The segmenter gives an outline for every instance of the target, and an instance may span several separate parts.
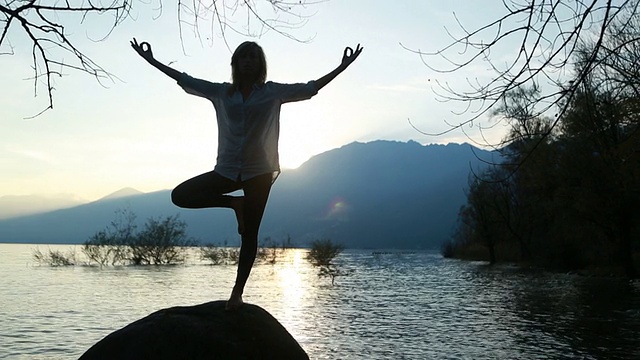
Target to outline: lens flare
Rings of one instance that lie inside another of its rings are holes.
[[[329,204],[326,213],[324,217],[326,219],[330,219],[347,220],[347,216],[349,211],[349,206],[347,202],[343,198],[339,197],[335,197]]]

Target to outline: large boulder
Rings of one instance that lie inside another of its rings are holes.
[[[171,359],[248,360],[285,359],[290,360],[302,359],[306,360],[310,358],[287,330],[267,311],[256,305],[245,304],[238,309],[230,311],[225,310],[225,301],[215,301],[194,306],[169,308],[155,312],[112,333],[94,345],[81,356],[80,360],[152,359],[156,360]]]

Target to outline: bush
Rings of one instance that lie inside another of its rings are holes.
[[[226,264],[226,258],[225,253],[223,249],[215,245],[211,244],[206,245],[199,248],[200,256],[200,260],[207,260],[213,265],[221,265]]]
[[[53,250],[49,249],[47,253],[42,253],[37,247],[33,252],[33,258],[40,264],[45,264],[56,267],[61,266],[72,266],[76,264],[76,259],[75,252],[71,249],[66,255],[59,250]]]
[[[187,226],[185,222],[178,219],[178,215],[170,216],[162,220],[150,218],[145,225],[145,229],[137,235],[129,246],[131,250],[131,262],[136,265],[153,264],[155,265],[181,263],[185,261],[186,257],[186,248],[196,244],[195,240],[187,236],[186,231]]]
[[[120,209],[115,211],[115,219],[111,222],[107,228],[96,233],[87,240],[82,247],[82,251],[89,261],[90,264],[95,263],[101,266],[109,264],[114,265],[123,265],[130,262],[131,254],[129,246],[135,241],[137,225],[135,223],[136,215],[128,209]]]
[[[209,261],[213,265],[221,265],[238,264],[240,249],[235,247],[228,247],[226,240],[222,246],[210,244],[200,247],[200,259]],[[256,261],[273,265],[277,262],[279,257],[284,251],[292,246],[291,238],[289,236],[280,244],[268,237],[261,241],[256,256]]]
[[[87,257],[89,264],[94,263],[98,264],[100,266],[124,264],[128,262],[128,248],[124,245],[119,245],[117,241],[115,241],[113,237],[107,234],[106,231],[100,231],[92,236],[90,239],[83,244],[82,249],[83,254]]]
[[[447,240],[441,245],[440,254],[445,258],[453,258],[455,254],[456,250],[456,245],[454,241],[452,240]]]
[[[276,241],[272,240],[269,236],[262,241],[262,246],[258,250],[257,259],[264,262],[272,265],[276,263],[278,258],[287,248],[291,246],[291,239],[292,238],[288,237],[286,242],[283,241],[281,246],[278,245]]]
[[[207,260],[213,265],[234,265],[238,263],[239,259],[239,255],[240,249],[227,247],[225,242],[224,246],[219,246],[212,244],[208,244],[204,246],[200,247],[200,260]]]
[[[337,255],[343,251],[344,247],[338,244],[334,244],[330,239],[324,239],[320,240],[314,240],[311,245],[311,249],[307,255],[307,259],[315,266],[327,266],[332,265],[332,261]]]
[[[116,218],[107,228],[96,233],[85,242],[82,249],[90,264],[95,263],[101,266],[109,264],[114,265],[120,264],[149,265],[172,264],[181,263],[186,260],[187,248],[196,244],[195,240],[187,236],[187,226],[185,222],[180,220],[178,215],[167,217],[163,219],[149,218],[141,232],[136,232],[137,227],[135,223],[136,216],[130,210],[117,210]]]
[[[338,276],[348,275],[332,262],[337,255],[343,251],[344,247],[338,244],[334,244],[330,239],[314,240],[311,245],[311,248],[306,258],[315,266],[319,268],[318,277],[330,277],[333,286],[335,283],[335,278]]]

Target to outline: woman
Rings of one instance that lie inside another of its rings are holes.
[[[227,305],[227,309],[234,309],[242,305],[242,294],[257,253],[258,231],[272,184],[279,173],[278,147],[280,107],[284,103],[309,99],[349,66],[364,50],[358,45],[355,50],[346,47],[340,65],[328,74],[314,81],[297,84],[284,84],[266,81],[266,60],[262,49],[256,42],[244,42],[234,52],[231,59],[232,83],[216,83],[194,78],[159,62],[154,58],[150,44],[143,42],[139,44],[134,37],[130,44],[136,52],[149,63],[176,81],[188,93],[206,98],[212,102],[216,112],[218,127],[218,156],[214,170],[189,179],[176,187],[171,193],[173,204],[185,208],[200,208],[221,207],[234,209],[238,224],[238,231],[242,238],[236,281]],[[244,196],[232,196],[227,194],[241,189]]]

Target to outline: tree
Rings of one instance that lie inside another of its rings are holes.
[[[307,259],[315,266],[331,265],[334,258],[344,249],[343,246],[334,243],[329,239],[323,239],[321,240],[314,240],[311,245],[311,249],[307,255]]]
[[[99,231],[93,235],[83,244],[82,251],[90,262],[96,262],[99,266],[123,264],[130,260],[130,248],[127,246],[135,242],[137,225],[135,224],[136,216],[130,209],[119,209],[115,211],[115,219],[103,230]]]
[[[181,263],[185,261],[188,247],[195,246],[196,241],[187,235],[187,226],[185,222],[179,219],[178,215],[161,218],[149,218],[142,231],[136,233],[135,214],[128,210],[117,210],[116,218],[106,229],[99,231],[88,239],[83,246],[82,250],[90,263],[96,263],[101,266],[109,264],[159,265]]]
[[[639,215],[637,208],[640,204],[640,158],[637,150],[640,143],[638,136],[638,117],[640,113],[637,108],[629,111],[640,99],[639,95],[620,95],[618,86],[612,87],[589,81],[576,97],[562,123],[563,139],[572,156],[563,162],[563,168],[571,172],[576,180],[571,192],[573,201],[570,207],[575,215],[595,228],[603,237],[613,250],[612,258],[623,267],[630,277],[637,277],[637,272],[633,263],[634,241],[632,232]]]
[[[41,264],[45,264],[49,265],[53,267],[68,266],[74,266],[77,262],[75,254],[75,251],[71,250],[64,254],[62,251],[49,249],[48,252],[44,253],[37,248],[33,250],[32,255],[35,261]]]
[[[139,233],[131,244],[128,244],[131,250],[131,260],[133,264],[138,265],[152,264],[157,265],[179,263],[185,262],[186,254],[186,248],[196,245],[196,241],[189,237],[186,232],[187,224],[179,219],[177,215],[167,217],[163,219],[152,218],[148,219],[144,229]]]
[[[519,243],[524,260],[530,259],[539,264],[565,269],[610,269],[615,272],[622,272],[631,278],[638,277],[634,258],[640,249],[637,225],[640,215],[637,209],[640,204],[640,167],[638,121],[640,117],[637,105],[640,98],[633,88],[634,79],[623,82],[609,72],[602,71],[599,66],[576,92],[550,137],[544,129],[551,125],[543,118],[530,116],[528,112],[532,92],[520,91],[505,97],[507,101],[496,111],[512,125],[508,138],[513,139],[504,150],[506,161],[476,177],[470,187],[467,205],[461,215],[468,239],[450,244],[447,250],[454,252],[474,244],[481,244],[491,252],[498,238],[503,243]],[[638,63],[618,61],[619,73],[631,73]],[[577,66],[582,66],[585,62],[577,61]],[[499,170],[507,174],[496,176]]]
[[[31,45],[31,53],[33,73],[34,89],[37,96],[39,86],[44,86],[48,99],[49,106],[42,110],[39,114],[53,107],[54,77],[61,77],[65,71],[77,71],[86,73],[101,81],[107,78],[112,78],[110,74],[76,46],[75,42],[67,30],[67,21],[63,23],[60,15],[67,16],[68,22],[75,22],[92,21],[94,16],[110,15],[113,17],[112,28],[107,30],[107,34],[127,18],[131,7],[131,0],[122,0],[108,1],[104,6],[102,1],[77,3],[72,1],[56,2],[37,0],[5,0],[0,5],[0,24],[2,28],[0,35],[0,55],[14,55],[14,47],[11,41],[11,36],[26,36]]]
[[[504,182],[498,181],[492,182],[474,178],[470,185],[470,189],[468,193],[468,204],[467,208],[468,216],[475,226],[475,240],[485,246],[488,251],[490,265],[497,262],[496,248],[501,239],[501,233],[505,223],[504,219],[508,216],[509,207],[505,208],[505,203],[503,200],[508,196],[503,191],[502,185]]]
[[[89,56],[84,50],[77,46],[77,40],[69,29],[74,25],[82,25],[96,20],[100,17],[111,16],[110,26],[105,27],[103,41],[119,25],[128,20],[132,20],[131,11],[134,5],[139,6],[132,0],[52,1],[43,0],[0,0],[0,56],[15,55],[15,48],[11,39],[25,37],[31,46],[34,89],[36,96],[40,87],[44,87],[48,100],[48,106],[36,115],[53,108],[53,92],[55,88],[55,78],[63,76],[66,71],[85,73],[95,77],[98,82],[114,79],[112,75]],[[289,38],[299,41],[303,41],[291,35],[290,31],[304,25],[308,18],[308,7],[317,1],[243,0],[196,0],[192,2],[177,0],[178,10],[177,18],[180,25],[180,38],[183,38],[183,29],[189,29],[202,41],[201,32],[207,30],[218,33],[224,38],[228,32],[238,33],[246,36],[258,37],[269,31],[274,31]],[[162,12],[162,0],[157,0],[156,11]]]
[[[306,257],[307,259],[313,266],[318,267],[319,271],[318,276],[322,277],[326,276],[331,278],[332,284],[335,284],[335,277],[346,274],[333,263],[334,258],[343,251],[344,247],[341,245],[333,243],[330,239],[323,239],[321,240],[315,240],[312,242],[310,250]]]
[[[495,125],[486,124],[487,116],[506,96],[525,87],[536,87],[540,92],[535,98],[531,98],[528,106],[533,117],[549,117],[553,119],[551,126],[544,135],[549,135],[566,112],[580,88],[590,76],[605,69],[599,65],[605,62],[611,64],[609,71],[613,71],[619,61],[625,61],[627,54],[620,50],[638,47],[639,40],[633,30],[638,28],[639,0],[595,0],[583,1],[561,0],[523,1],[503,0],[504,13],[496,16],[494,20],[469,31],[456,17],[460,30],[460,35],[454,35],[451,31],[452,42],[442,48],[431,52],[412,50],[420,55],[425,65],[439,73],[454,73],[476,65],[482,65],[489,68],[493,74],[488,81],[468,80],[469,89],[456,89],[443,82],[437,82],[438,94],[441,100],[465,103],[469,116],[454,122],[445,131],[428,135],[441,135],[477,123],[480,129]],[[518,49],[505,63],[501,48],[512,49],[514,38]],[[633,70],[617,71],[625,77],[638,79],[637,67]],[[578,56],[584,63],[571,73],[566,73]],[[434,59],[444,59],[449,66],[436,68]],[[502,148],[506,142],[496,144],[480,140],[490,147]],[[491,52],[501,54],[494,59]],[[587,42],[591,46],[583,46]]]
[[[640,198],[640,100],[640,6],[639,0],[617,1],[530,1],[504,1],[505,14],[489,24],[470,31],[461,26],[463,34],[446,47],[430,54],[419,52],[428,66],[430,56],[441,56],[449,60],[450,68],[436,71],[454,72],[481,62],[489,65],[494,74],[488,81],[472,83],[469,92],[441,85],[443,99],[467,103],[475,111],[445,132],[488,118],[510,126],[510,133],[498,144],[486,144],[500,149],[506,161],[498,166],[504,175],[497,179],[495,170],[478,175],[487,185],[476,184],[470,191],[465,215],[467,229],[458,233],[471,234],[474,241],[498,238],[505,243],[520,242],[522,254],[539,264],[568,269],[593,268],[619,268],[630,277],[638,277],[633,255],[639,250],[638,229]],[[514,38],[519,39],[519,51],[502,67],[490,53]],[[509,230],[506,238],[500,230],[491,229],[497,218]],[[505,209],[483,217],[473,209]],[[492,206],[505,193],[504,207]],[[457,59],[450,56],[460,46],[464,47]],[[460,244],[452,244],[448,250],[455,251]],[[491,38],[484,37],[490,31],[495,31]]]

